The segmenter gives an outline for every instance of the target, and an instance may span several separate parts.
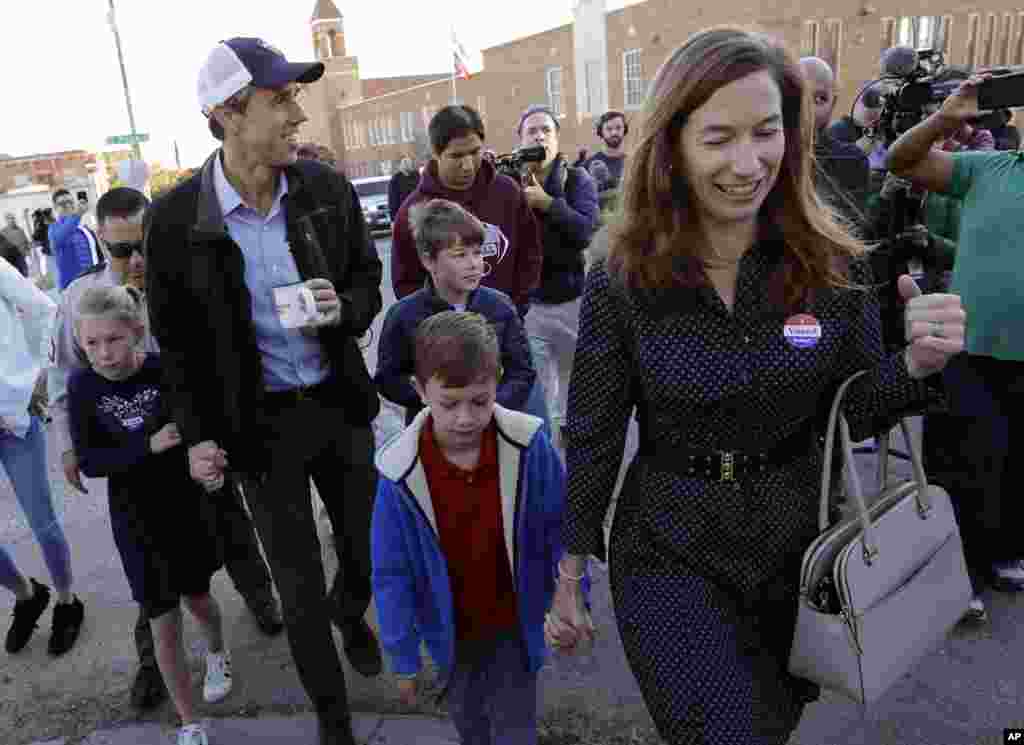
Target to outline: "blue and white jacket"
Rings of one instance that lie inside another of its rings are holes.
[[[383,448],[376,459],[380,477],[372,524],[373,591],[377,607],[381,641],[395,674],[409,675],[420,671],[420,645],[423,641],[444,677],[454,669],[456,639],[453,601],[446,559],[441,548],[434,509],[424,469],[418,451],[420,435],[430,409],[424,409],[398,438]],[[528,672],[539,672],[546,655],[543,627],[556,585],[557,563],[563,552],[560,534],[565,502],[565,471],[538,418],[495,405],[500,488],[504,535],[517,598],[520,632],[525,644]]]

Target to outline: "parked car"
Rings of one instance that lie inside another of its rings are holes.
[[[360,200],[366,222],[372,231],[386,231],[391,229],[391,220],[388,205],[388,188],[391,177],[385,176],[352,179],[352,183],[355,188]]]

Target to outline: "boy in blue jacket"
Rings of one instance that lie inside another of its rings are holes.
[[[479,314],[446,310],[423,321],[415,337],[415,388],[427,406],[403,433],[379,453],[377,465],[380,475],[372,526],[373,587],[383,645],[405,702],[414,703],[423,641],[448,684],[449,710],[464,745],[531,745],[536,743],[537,677],[545,658],[545,619],[557,582],[578,582],[582,579],[558,571],[565,488],[565,469],[536,417],[507,409],[495,403],[501,369],[497,336],[491,324]]]
[[[417,327],[425,318],[446,310],[466,310],[481,314],[494,325],[499,341],[503,374],[497,390],[497,402],[507,408],[529,412],[546,419],[546,412],[534,370],[524,326],[511,299],[500,291],[480,286],[485,270],[482,245],[485,237],[484,227],[478,219],[456,203],[442,199],[434,199],[415,206],[409,212],[409,219],[420,259],[429,275],[427,285],[391,306],[384,321],[379,347],[375,380],[383,397],[406,408],[406,424],[410,423],[424,406],[411,381],[413,372],[413,340]],[[530,396],[536,387],[538,395]]]

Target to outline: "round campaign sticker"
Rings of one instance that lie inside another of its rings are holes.
[[[811,348],[817,345],[822,335],[822,327],[816,318],[808,314],[798,314],[786,319],[784,327],[784,336],[788,343],[797,348]]]

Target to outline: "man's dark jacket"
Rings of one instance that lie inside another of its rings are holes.
[[[146,235],[147,289],[152,332],[160,345],[173,415],[186,448],[210,439],[227,451],[230,469],[256,474],[265,471],[267,460],[258,416],[265,391],[260,354],[257,345],[241,250],[228,234],[214,185],[213,164],[218,150],[197,174],[155,202],[150,211]],[[344,408],[349,424],[366,427],[379,411],[379,399],[357,343],[381,308],[382,266],[364,220],[357,195],[343,175],[313,160],[300,160],[284,169],[289,186],[283,205],[288,242],[301,279],[325,278],[331,280],[342,303],[342,324],[317,331],[334,373],[324,383],[324,401]]]
[[[419,184],[420,178],[419,172],[415,170],[409,173],[399,170],[391,179],[389,183],[388,196],[389,213],[392,221],[396,220],[399,211],[406,198],[415,191]]]
[[[598,226],[600,214],[596,183],[585,169],[568,167],[564,158],[560,154],[553,162],[543,185],[544,191],[554,199],[547,212],[533,211],[540,228],[544,256],[539,287],[531,294],[534,301],[545,304],[560,304],[574,300],[582,295],[585,281],[583,254]]]
[[[408,422],[424,407],[410,380],[415,368],[414,341],[417,328],[426,318],[455,308],[437,295],[429,278],[425,287],[393,304],[386,314],[378,348],[378,362],[375,380],[383,397],[406,408]],[[481,286],[470,294],[465,311],[478,313],[488,320],[494,328],[499,342],[502,372],[497,392],[497,403],[507,408],[523,412],[536,378],[526,334],[516,308],[509,297],[500,291]]]

